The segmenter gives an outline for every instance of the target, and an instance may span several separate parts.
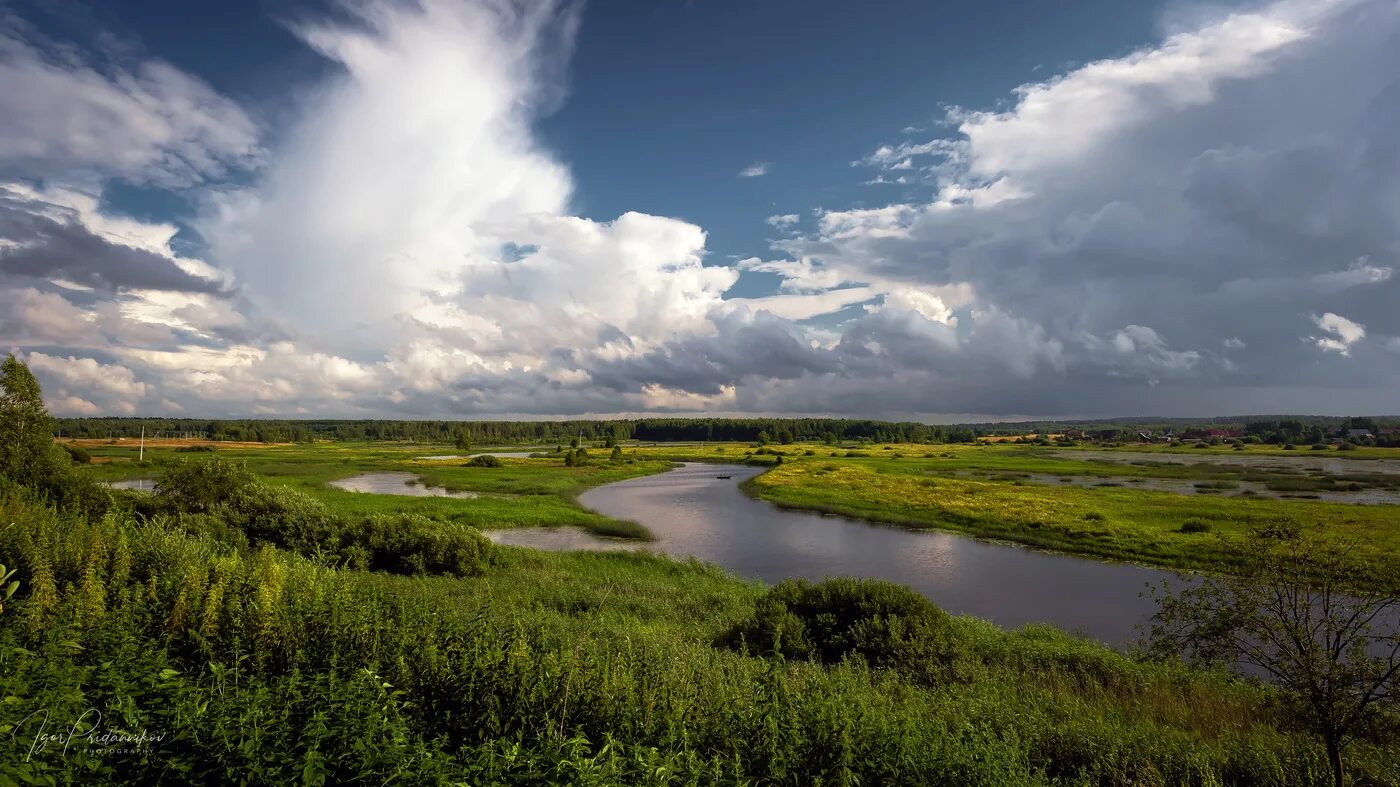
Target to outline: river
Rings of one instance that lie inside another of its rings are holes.
[[[741,576],[773,583],[790,578],[817,580],[830,576],[874,577],[910,586],[950,613],[973,615],[1006,627],[1042,622],[1114,645],[1131,644],[1155,607],[1142,593],[1147,585],[1178,576],[1169,571],[1131,564],[1096,561],[938,531],[916,531],[844,518],[781,509],[740,492],[739,484],[763,470],[755,467],[688,463],[673,471],[600,486],[581,495],[581,504],[600,513],[646,525],[659,539],[647,547],[674,557],[692,557],[721,566]],[[544,548],[571,549],[610,545],[605,541],[575,532],[567,538],[540,528],[491,532],[497,542]]]

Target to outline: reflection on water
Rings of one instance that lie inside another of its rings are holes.
[[[479,497],[477,493],[464,491],[453,492],[441,487],[427,486],[415,475],[405,472],[372,472],[330,482],[331,486],[353,492],[421,497],[444,497],[466,499]]]
[[[464,460],[477,456],[485,456],[527,458],[539,452],[531,451],[486,451],[484,452],[473,452],[466,454],[455,454],[433,455],[417,457],[421,460],[438,461],[459,459]]]
[[[528,547],[552,551],[599,550],[608,551],[634,551],[650,545],[635,541],[602,538],[579,528],[565,526],[552,528],[538,527],[482,531],[485,535],[497,544]]]
[[[762,471],[755,467],[687,464],[674,471],[600,486],[581,495],[580,503],[605,515],[640,522],[660,539],[648,547],[676,557],[697,557],[745,576],[773,583],[788,578],[820,579],[838,575],[879,578],[911,586],[952,614],[971,614],[1010,628],[1029,623],[1047,623],[1110,643],[1126,644],[1136,639],[1135,625],[1148,619],[1154,608],[1151,601],[1140,596],[1146,584],[1175,576],[1170,572],[1130,564],[1108,563],[1044,552],[937,531],[914,531],[803,512],[785,511],[741,493],[738,484]]]
[[[140,478],[142,479],[129,479],[104,482],[112,489],[120,489],[144,491],[154,491],[155,481],[152,479]]]

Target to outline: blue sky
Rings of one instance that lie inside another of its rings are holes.
[[[372,0],[351,4],[119,2],[0,4],[0,210],[0,343],[30,359],[59,413],[489,416],[681,412],[795,412],[926,418],[1383,411],[1397,391],[1400,323],[1393,314],[1396,255],[1397,10],[1385,0],[1224,3],[607,2],[518,4],[511,0]]]
[[[1130,51],[1160,32],[1162,2],[990,3],[705,2],[661,0],[654,2],[598,2],[586,4],[558,109],[540,120],[538,134],[573,169],[577,184],[574,206],[580,215],[604,221],[636,208],[697,223],[709,232],[708,253],[719,261],[764,254],[773,229],[763,221],[772,214],[807,213],[818,207],[853,207],[929,197],[929,186],[865,185],[869,177],[849,162],[882,144],[938,132],[945,105],[982,107],[1006,101],[1013,89],[1043,73]],[[333,67],[289,33],[285,21],[334,12],[334,6],[256,2],[190,4],[171,0],[118,0],[97,5],[78,3],[21,5],[25,18],[53,34],[81,41],[113,35],[175,64],[256,111],[275,134],[278,122],[291,112],[299,89],[310,89]],[[105,199],[113,209],[154,220],[186,217],[191,210],[176,193],[110,182]],[[758,294],[771,284],[767,275],[742,279],[735,294]],[[736,179],[736,174],[756,162],[769,165],[765,177]]]

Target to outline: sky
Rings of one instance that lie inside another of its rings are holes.
[[[695,414],[800,414],[938,421],[1271,413],[1382,414],[1400,412],[1400,49],[1398,0],[981,2],[360,0],[219,3],[0,1],[0,347],[30,364],[55,415],[467,418]]]

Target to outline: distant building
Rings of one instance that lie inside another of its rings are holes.
[[[1185,431],[1182,435],[1183,439],[1201,440],[1220,439],[1226,439],[1243,437],[1244,433],[1243,430],[1231,429],[1209,428],[1203,429],[1193,429]]]
[[[1349,439],[1368,439],[1372,437],[1372,435],[1370,431],[1366,429],[1347,429],[1345,436]]]

